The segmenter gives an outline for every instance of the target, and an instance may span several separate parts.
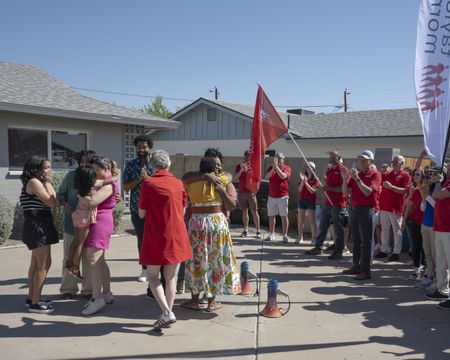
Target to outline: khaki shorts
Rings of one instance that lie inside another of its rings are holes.
[[[258,208],[256,195],[257,194],[248,192],[244,192],[242,193],[238,193],[238,198],[237,198],[240,210],[245,210],[249,208],[252,210],[257,210]]]
[[[269,196],[268,198],[267,207],[268,216],[274,216],[278,215],[283,217],[288,215],[288,207],[289,197],[275,198],[273,198]]]

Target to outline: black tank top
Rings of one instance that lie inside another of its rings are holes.
[[[22,208],[23,211],[34,210],[45,210],[50,211],[50,207],[49,207],[40,200],[35,194],[31,195],[26,193],[26,185],[24,185],[21,192],[20,199],[20,204]]]

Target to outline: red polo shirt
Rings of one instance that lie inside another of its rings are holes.
[[[287,175],[287,179],[281,179],[277,172],[275,170],[269,180],[269,196],[273,198],[280,198],[284,197],[289,196],[289,180],[291,176],[291,169],[288,165],[284,165],[280,167],[281,171]],[[272,166],[270,166],[267,171],[268,172],[272,170]]]
[[[450,232],[450,198],[435,200],[434,215],[434,228],[433,226],[434,231],[443,232]],[[446,189],[450,192],[450,179],[448,179],[441,188]]]
[[[420,205],[422,201],[422,197],[420,192],[418,188],[413,192],[410,202],[411,200],[410,215],[411,217],[417,225],[421,225],[422,224],[424,212],[420,209]]]
[[[404,204],[406,197],[406,193],[405,195],[399,194],[391,190],[382,187],[380,198],[380,210],[391,212],[398,215],[403,215],[404,211]],[[389,181],[394,187],[405,188],[407,191],[411,185],[411,177],[406,171],[402,170],[396,174],[392,171],[388,173],[382,175],[382,182]]]
[[[362,183],[369,187],[373,190],[371,194],[367,196],[363,193],[354,179],[352,178],[349,179],[348,186],[352,191],[350,204],[352,207],[356,207],[369,206],[377,209],[378,205],[378,195],[381,190],[381,174],[374,170],[369,170],[368,172],[364,172],[360,171],[358,176]]]
[[[345,169],[348,173],[348,171],[341,162],[335,169],[331,168],[327,170],[326,177],[326,185],[330,187],[335,187],[342,186],[343,180],[341,174],[341,169]],[[346,208],[346,198],[342,192],[339,193],[328,191],[327,194],[331,200],[332,204],[330,202],[327,198],[324,205],[332,206],[340,208]]]
[[[242,172],[242,173],[239,177],[239,193],[247,193],[251,192],[246,186],[246,184],[247,172]],[[241,169],[241,164],[236,165],[235,174],[239,173],[239,172]]]
[[[316,192],[312,193],[310,193],[306,187],[305,185],[299,195],[299,199],[307,200],[314,204],[316,204]],[[307,182],[312,188],[316,188],[319,186],[319,182],[317,179],[313,177],[313,178],[307,180]],[[300,182],[298,182],[299,186]]]

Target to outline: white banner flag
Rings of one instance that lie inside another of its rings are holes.
[[[438,165],[442,164],[448,144],[448,137],[450,113],[450,77],[449,73],[450,57],[450,2],[440,0],[421,0],[418,21],[414,79],[416,92],[417,105],[422,122],[425,146],[428,156]]]

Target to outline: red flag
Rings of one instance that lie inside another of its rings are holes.
[[[265,150],[276,140],[289,130],[288,129],[278,113],[264,92],[260,85],[258,85],[258,89],[255,107],[252,131],[249,150],[249,163],[246,180],[246,187],[252,192],[258,192],[261,180],[261,156],[264,155]]]

